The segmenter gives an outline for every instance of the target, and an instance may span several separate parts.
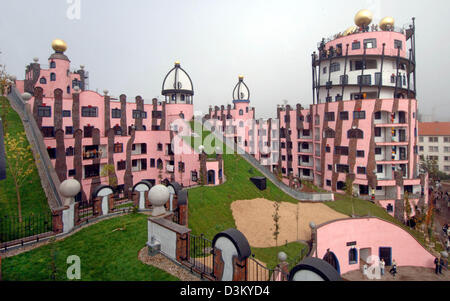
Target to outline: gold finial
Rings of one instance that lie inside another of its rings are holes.
[[[356,14],[356,15],[354,20],[356,25],[359,27],[363,27],[367,26],[372,22],[373,14],[369,10],[365,9],[361,10]]]
[[[180,66],[180,62],[178,61],[176,61],[175,64],[175,66]]]
[[[386,17],[382,19],[379,24],[380,29],[384,31],[388,30],[394,27],[395,21],[393,17]]]
[[[64,53],[67,49],[67,43],[64,41],[60,39],[56,39],[52,41],[52,47],[55,51],[56,52]]]
[[[244,78],[244,76],[243,75],[239,75],[239,80],[243,80]]]

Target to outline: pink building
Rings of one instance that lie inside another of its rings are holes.
[[[323,40],[319,44],[318,53],[312,54],[313,92],[313,104],[308,108],[284,106],[278,108],[278,118],[280,122],[280,163],[273,167],[275,171],[279,166],[284,177],[297,177],[303,180],[309,180],[328,191],[344,192],[348,181],[353,182],[353,191],[360,197],[375,201],[393,215],[403,216],[403,204],[404,194],[408,193],[413,211],[428,202],[427,176],[419,174],[417,104],[415,82],[415,24],[406,29],[397,29],[392,24],[388,27],[382,25],[369,27],[367,23],[365,28],[355,29],[350,33],[338,34],[327,41]]]
[[[201,155],[182,139],[176,139],[178,131],[191,135],[189,123],[193,118],[193,102],[194,90],[192,81],[187,73],[181,67],[178,61],[166,76],[161,89],[165,101],[152,100],[151,104],[146,104],[141,96],[136,96],[133,103],[123,94],[117,99],[110,97],[106,89],[102,95],[86,89],[86,73],[83,67],[75,72],[71,72],[69,59],[64,53],[67,47],[63,41],[55,40],[53,47],[56,52],[49,57],[49,69],[42,69],[37,59],[26,68],[25,80],[16,82],[16,86],[22,91],[34,95],[30,101],[33,113],[38,125],[41,129],[48,152],[60,180],[75,178],[82,184],[82,191],[77,199],[87,200],[91,199],[91,193],[99,185],[109,183],[109,177],[102,171],[106,165],[114,166],[109,176],[116,178],[115,189],[117,193],[126,195],[140,182],[146,180],[154,185],[166,180],[188,186],[198,185],[200,176],[204,177],[203,183],[214,185],[222,181],[222,164],[221,159],[206,162],[206,156]],[[188,149],[188,152],[177,152],[176,149]]]

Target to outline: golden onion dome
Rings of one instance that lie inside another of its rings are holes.
[[[64,41],[60,39],[54,39],[52,43],[52,48],[56,51],[54,52],[58,52],[62,53],[66,51],[67,49],[67,43]]]
[[[354,25],[350,27],[342,33],[342,36],[347,36],[354,33],[358,30],[358,27],[355,25]]]
[[[381,30],[387,30],[394,27],[395,21],[393,17],[385,17],[380,21],[379,26]]]
[[[356,25],[359,27],[361,27],[368,26],[372,21],[373,16],[372,12],[366,9],[362,9],[364,10],[360,10],[356,15],[354,20]]]

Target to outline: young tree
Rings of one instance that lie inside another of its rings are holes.
[[[420,162],[420,168],[424,171],[428,173],[431,179],[433,179],[433,184],[438,178],[439,180],[439,170],[438,166],[437,161],[433,159],[434,158],[428,156],[428,157]]]
[[[408,224],[411,218],[412,208],[409,199],[409,193],[407,192],[405,192],[404,197],[404,206],[407,219]]]
[[[117,177],[115,175],[115,169],[114,165],[110,164],[104,165],[101,171],[101,177],[108,177],[108,182],[111,187],[116,187],[118,183]]]
[[[345,191],[346,195],[347,195],[351,198],[352,206],[352,218],[355,214],[354,209],[354,201],[353,199],[354,195],[353,186],[353,182],[350,177],[347,177],[345,187]]]
[[[34,165],[35,164],[34,159],[31,153],[31,149],[30,145],[26,142],[25,134],[14,137],[7,133],[5,136],[5,146],[7,158],[7,164],[12,178],[14,182],[16,191],[18,207],[18,211],[19,221],[22,222],[21,199],[20,192],[21,188],[29,178],[33,171]]]
[[[280,205],[280,201],[279,203],[278,201],[274,203],[275,212],[274,215],[272,215],[274,223],[274,228],[273,236],[274,238],[276,243],[276,247],[278,247],[278,239],[280,232],[279,233],[280,227],[279,223],[280,217],[279,213]]]
[[[7,117],[9,113],[10,109],[9,103],[7,98],[3,97],[5,95],[7,87],[8,87],[8,77],[9,77],[7,73],[4,65],[0,65],[0,117],[2,120],[3,124],[4,132],[7,133],[8,123],[8,119]]]

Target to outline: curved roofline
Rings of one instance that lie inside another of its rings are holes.
[[[171,69],[166,75],[163,81],[162,86],[162,95],[165,95],[165,93],[184,93],[192,95],[194,95],[194,86],[191,78],[187,72],[179,65],[177,65]],[[187,76],[191,84],[192,90],[186,90],[180,89],[182,90],[176,89],[164,90],[164,86],[167,79],[170,73],[175,70],[176,70],[177,73],[179,71],[175,69],[181,69]]]

